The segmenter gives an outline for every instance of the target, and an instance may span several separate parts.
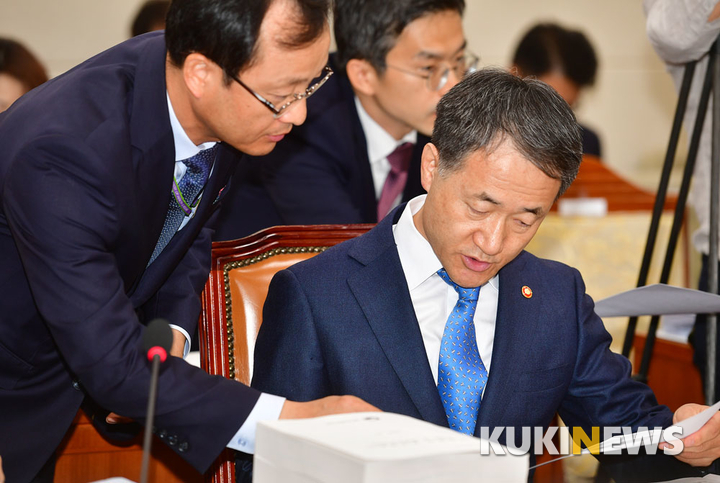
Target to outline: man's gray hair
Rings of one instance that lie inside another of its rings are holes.
[[[558,197],[566,190],[576,177],[582,157],[582,139],[581,130],[570,107],[553,89],[543,82],[529,78],[523,79],[503,70],[495,69],[483,69],[466,77],[449,91],[439,102],[432,140],[439,153],[439,173],[443,175],[461,168],[464,160],[471,154],[481,149],[489,154],[503,142],[508,141],[530,162],[550,177],[562,181]]]

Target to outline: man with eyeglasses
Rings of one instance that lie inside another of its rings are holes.
[[[167,19],[167,31],[140,36],[107,50],[24,96],[0,116],[0,391],[0,452],[8,482],[53,481],[55,451],[81,405],[93,409],[93,422],[119,432],[124,417],[144,423],[151,369],[141,349],[145,323],[160,316],[175,325],[172,355],[183,356],[200,311],[199,295],[208,276],[213,217],[241,154],[266,155],[283,136],[306,119],[305,100],[331,75],[326,66],[329,41],[328,0],[273,0],[265,3],[240,0],[173,0]],[[169,357],[161,369],[155,423],[156,434],[199,471],[205,471],[225,446],[252,453],[256,422],[261,419],[302,417],[373,408],[354,397],[343,397],[295,404],[190,366],[179,357]]]
[[[464,0],[337,0],[333,17],[337,51],[330,57],[330,65],[335,72],[321,92],[307,102],[308,115],[306,124],[292,131],[270,155],[250,158],[238,167],[242,181],[231,186],[220,214],[215,240],[225,240],[245,236],[265,227],[284,224],[371,223],[379,221],[396,205],[424,192],[419,179],[420,156],[433,127],[436,105],[441,97],[468,72],[477,69],[478,58],[467,51],[462,24]]]

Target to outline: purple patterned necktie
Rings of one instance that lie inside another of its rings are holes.
[[[208,179],[211,168],[214,161],[218,144],[212,147],[201,151],[197,154],[182,161],[187,166],[187,170],[179,182],[174,179],[170,203],[162,231],[149,262],[148,266],[156,259],[178,230],[184,218],[191,215],[193,209],[199,201],[199,195]]]
[[[408,175],[408,170],[413,147],[412,143],[407,142],[398,146],[387,158],[391,166],[391,169],[385,181],[377,206],[377,217],[378,221],[385,217],[391,209],[395,201],[404,190]]]
[[[446,323],[441,342],[438,377],[438,388],[450,428],[469,435],[474,434],[482,393],[487,381],[488,373],[480,357],[477,345],[474,323],[474,316],[480,288],[463,288],[453,282],[443,268],[436,273],[457,291],[459,298]]]

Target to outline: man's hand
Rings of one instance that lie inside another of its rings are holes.
[[[334,414],[360,412],[372,411],[377,412],[381,410],[354,396],[329,396],[327,397],[303,403],[286,400],[279,417],[281,419],[291,419],[316,417]]]
[[[187,340],[185,336],[179,331],[172,329],[173,337],[173,341],[170,352],[170,355],[181,358],[183,358],[184,352],[184,348]]]
[[[718,412],[700,429],[683,440],[684,448],[682,452],[674,457],[693,466],[708,466],[716,459],[720,457],[720,412]],[[705,410],[708,406],[691,403],[682,406],[674,413],[673,422],[675,424]],[[658,448],[663,449],[666,443],[662,443]]]
[[[5,481],[4,472],[3,474],[2,465],[2,459],[0,456],[0,483],[4,483]]]

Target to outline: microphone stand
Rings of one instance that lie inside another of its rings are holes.
[[[147,483],[152,439],[152,431],[155,414],[160,364],[165,361],[172,346],[173,336],[172,331],[167,322],[162,319],[155,319],[148,324],[143,335],[143,348],[148,358],[152,362],[148,403],[147,407],[143,446],[143,452],[140,483]]]
[[[709,288],[708,292],[718,294],[718,186],[720,182],[720,146],[716,146],[720,136],[720,40],[718,37],[709,53],[708,64],[692,134],[682,181],[661,276],[660,283],[667,283],[684,216],[685,208],[711,92],[714,94],[713,123],[713,152],[711,170],[710,218]],[[651,260],[668,185],[669,176],[673,165],[683,116],[686,106],[696,62],[686,64],[672,130],[656,200],[637,285],[639,287],[646,285]],[[712,405],[714,401],[716,346],[716,315],[710,315],[708,319],[707,351],[708,355],[705,392],[708,405]],[[634,378],[646,383],[657,330],[659,323],[659,316],[652,316],[643,352],[641,366]],[[623,347],[622,354],[628,358],[633,344],[638,317],[632,317],[629,321]]]
[[[154,419],[157,393],[157,383],[161,359],[160,354],[156,353],[152,357],[152,369],[149,396],[147,410],[147,418],[145,426],[143,444],[143,453],[141,469],[141,474],[140,483],[147,483],[152,440],[152,428]]]
[[[713,97],[712,136],[712,149],[710,183],[710,226],[708,278],[708,293],[718,294],[718,219],[720,215],[719,187],[720,183],[720,53],[720,37],[715,41],[714,48],[710,54],[714,59],[713,77],[714,81]],[[707,352],[706,385],[706,404],[711,406],[714,402],[716,391],[717,325],[717,314],[708,314],[707,321]]]

